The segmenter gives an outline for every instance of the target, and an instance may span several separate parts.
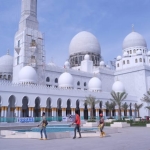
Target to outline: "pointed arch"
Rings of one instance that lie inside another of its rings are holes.
[[[62,119],[61,116],[62,118],[62,107],[61,109],[62,100],[59,98],[57,101],[57,116],[59,121],[63,120]]]
[[[75,109],[78,113],[80,116],[80,103],[78,99],[76,102],[76,109]]]
[[[8,100],[8,104],[9,102],[7,112],[7,117],[14,118],[15,116],[15,109],[16,97],[13,95],[11,95]],[[10,119],[9,122],[14,122],[14,120]]]
[[[40,98],[38,96],[35,100],[34,114],[34,117],[41,117],[40,108]]]
[[[22,100],[22,117],[29,117],[29,110],[28,106],[29,100],[27,96],[24,96]]]
[[[131,102],[129,106],[130,108],[130,116],[132,116],[132,104]]]
[[[47,98],[46,105],[46,116],[48,117],[52,117],[52,113],[51,104],[51,98],[49,98],[51,97]]]
[[[88,108],[86,103],[84,103],[84,119],[87,120],[88,120]]]
[[[69,99],[68,98],[67,102],[66,115],[66,116],[71,115],[71,100]]]
[[[103,115],[102,106],[102,101],[100,101],[99,104],[99,114],[101,114],[102,113]]]

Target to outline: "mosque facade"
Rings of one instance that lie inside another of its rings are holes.
[[[64,67],[60,67],[52,62],[46,64],[44,46],[44,41],[42,33],[39,30],[39,24],[37,18],[37,0],[22,0],[21,18],[19,24],[19,28],[15,35],[14,42],[14,56],[10,56],[9,53],[1,57],[0,58],[0,117],[40,117],[43,111],[45,111],[47,117],[63,117],[70,114],[74,115],[76,110],[80,111],[80,116],[86,119],[90,116],[90,107],[84,104],[84,100],[90,95],[96,98],[96,100],[100,100],[99,104],[95,105],[95,116],[99,117],[99,112],[103,112],[104,116],[108,116],[109,113],[105,106],[105,102],[110,101],[111,95],[111,91],[129,93],[125,101],[129,106],[126,114],[122,109],[122,116],[132,116],[136,117],[137,113],[135,109],[135,104],[140,104],[142,96],[149,90],[150,84],[150,51],[148,51],[146,42],[142,35],[133,31],[125,37],[123,42],[122,55],[117,57],[116,62],[116,69],[112,69],[110,66],[106,65],[101,56],[101,47],[96,37],[92,34],[86,31],[83,31],[74,36],[71,41],[69,47],[69,59],[64,63]],[[148,112],[143,108],[139,111],[142,117],[147,116]],[[117,107],[112,111],[113,116],[118,116],[118,109]]]

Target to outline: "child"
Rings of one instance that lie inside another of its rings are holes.
[[[100,131],[101,132],[100,137],[104,137],[105,136],[105,132],[103,132],[104,124],[104,120],[102,112],[100,115],[100,119],[99,123]]]

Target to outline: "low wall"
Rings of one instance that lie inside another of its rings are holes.
[[[47,138],[50,139],[55,139],[66,138],[70,138],[71,137],[70,132],[55,132],[53,133],[47,133]],[[40,132],[27,132],[25,133],[28,139],[29,138],[37,138],[35,139],[40,138]],[[43,133],[43,138],[45,138],[44,135]]]
[[[122,128],[127,127],[131,127],[129,126],[131,125],[126,122],[115,122],[109,126],[114,127],[118,127]]]

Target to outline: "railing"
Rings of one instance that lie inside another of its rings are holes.
[[[11,117],[0,117],[0,122],[2,123],[3,122],[12,123],[17,122],[17,119],[19,118]],[[45,118],[49,121],[62,121],[62,117],[47,117]],[[34,117],[34,122],[39,122],[43,119],[41,117]],[[22,116],[21,118],[23,118]],[[27,118],[26,116],[25,118]],[[32,118],[33,118],[33,117],[32,116]]]
[[[2,123],[3,122],[12,123],[17,122],[17,119],[19,118],[11,117],[0,117],[0,122]],[[47,121],[58,121],[58,122],[63,120],[63,117],[46,117]],[[121,116],[121,120],[128,119],[134,119],[134,117],[132,116],[125,116],[127,117]],[[34,122],[40,122],[42,118],[40,117],[34,117]],[[86,119],[82,116],[79,118],[82,120],[89,120],[90,119],[90,115],[88,118],[89,119]],[[94,120],[99,121],[100,118],[98,117],[94,117]],[[116,119],[117,120],[118,120],[118,116],[112,116],[112,118]],[[108,116],[104,116],[104,120],[105,119],[111,118]],[[23,118],[22,116],[21,118]]]

